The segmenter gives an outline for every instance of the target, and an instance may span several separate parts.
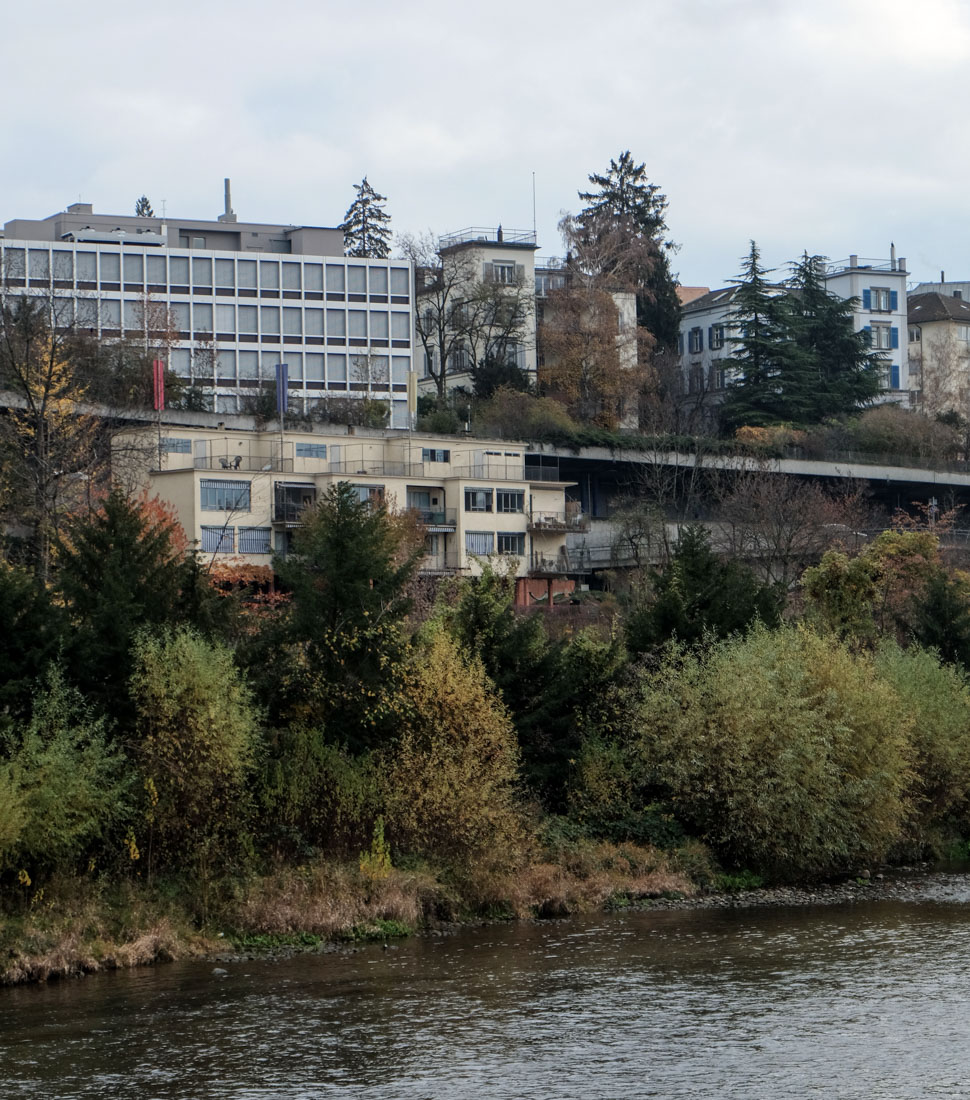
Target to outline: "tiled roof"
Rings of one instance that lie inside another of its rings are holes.
[[[907,297],[908,323],[915,324],[951,320],[970,323],[970,302],[962,299],[935,292],[930,292]]]

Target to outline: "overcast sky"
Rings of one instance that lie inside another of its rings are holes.
[[[561,253],[556,225],[563,211],[576,211],[587,178],[628,147],[667,196],[669,233],[682,246],[672,265],[685,285],[721,285],[736,273],[750,237],[757,240],[768,263],[782,265],[805,250],[834,258],[887,257],[893,240],[915,279],[970,278],[964,226],[970,168],[965,109],[970,42],[970,4],[956,0],[611,0],[594,5],[566,0],[497,0],[473,5],[447,0],[272,0],[172,0],[151,6],[134,0],[38,1],[5,5],[3,33],[6,105],[1,122],[5,169],[0,180],[0,220],[46,216],[80,199],[103,213],[130,212],[140,193],[173,216],[204,218],[222,213],[223,177],[230,176],[239,219],[299,224],[339,224],[362,175],[387,196],[395,232],[447,232],[471,225],[529,229],[533,221],[533,180],[540,256]]]

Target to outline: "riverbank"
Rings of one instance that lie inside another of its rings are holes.
[[[925,899],[928,892],[946,901],[946,872],[934,872],[928,864],[861,873],[858,877],[803,886],[772,886],[729,891],[699,884],[684,868],[690,864],[696,874],[705,854],[696,848],[670,854],[647,848],[598,844],[559,854],[558,861],[536,862],[514,873],[482,875],[392,869],[377,879],[357,867],[327,863],[275,869],[271,874],[208,886],[209,919],[201,925],[196,915],[198,897],[170,882],[149,887],[135,881],[110,892],[84,881],[55,882],[24,903],[23,912],[5,915],[0,931],[0,985],[38,982],[191,957],[230,962],[256,957],[279,957],[301,952],[353,951],[358,944],[420,934],[444,935],[470,925],[501,921],[558,919],[594,911],[723,909],[855,904],[879,900]]]

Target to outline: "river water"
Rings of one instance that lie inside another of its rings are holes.
[[[182,1098],[412,1100],[732,1097],[931,1098],[970,1096],[970,876],[928,878],[911,900],[789,908],[631,912],[552,922],[495,925],[356,952],[224,965],[228,977],[214,977],[212,963],[180,963],[41,986],[0,990],[0,1097],[136,1100]]]

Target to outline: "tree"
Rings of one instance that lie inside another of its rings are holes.
[[[629,151],[623,151],[617,160],[611,159],[607,174],[590,174],[589,181],[597,189],[579,193],[579,198],[587,204],[576,220],[588,241],[617,234],[629,243],[637,242],[643,254],[636,267],[637,307],[638,324],[650,332],[659,348],[676,348],[679,334],[680,306],[676,291],[676,282],[669,269],[669,254],[677,248],[671,241],[664,239],[667,229],[665,218],[667,202],[658,185],[647,181],[644,163],[636,164]]]
[[[627,643],[633,652],[643,652],[673,638],[692,645],[708,636],[723,637],[747,630],[759,620],[770,626],[778,623],[785,595],[778,586],[760,584],[751,570],[736,560],[721,561],[711,548],[709,535],[703,527],[690,525],[683,529],[673,555],[657,578],[653,603],[633,609],[626,622]]]
[[[126,685],[131,672],[131,644],[136,631],[143,626],[167,626],[185,619],[195,623],[201,617],[199,601],[219,598],[195,583],[196,561],[184,556],[184,538],[176,520],[114,490],[95,514],[71,522],[58,546],[57,587],[73,625],[67,652],[68,666],[77,683],[122,725],[131,718]]]
[[[154,212],[151,204],[147,196],[143,194],[136,202],[135,207],[135,212],[136,216],[150,218],[154,217]]]
[[[355,198],[348,210],[340,227],[344,234],[345,255],[366,258],[387,258],[390,254],[391,232],[389,228],[390,217],[383,208],[387,197],[380,194],[369,184],[366,175],[359,184],[354,185]]]
[[[871,404],[881,391],[886,359],[870,349],[866,332],[853,330],[853,310],[859,300],[854,298],[844,299],[830,293],[826,288],[822,277],[824,257],[805,254],[793,266],[787,285],[791,304],[792,339],[803,354],[803,368],[786,386],[791,415],[786,418],[801,423],[819,423],[831,417],[850,415]]]
[[[0,290],[0,389],[13,395],[0,417],[0,499],[4,511],[29,531],[30,559],[41,580],[48,579],[51,549],[65,514],[91,505],[93,488],[107,464],[107,449],[97,421],[85,411],[86,390],[75,376],[68,355],[68,327],[57,312],[61,300],[51,297],[8,296]]]
[[[740,276],[732,281],[737,288],[728,322],[738,334],[729,338],[735,348],[727,363],[735,372],[723,409],[722,422],[731,429],[742,425],[761,426],[780,423],[815,424],[837,416],[852,415],[869,405],[880,392],[886,360],[870,350],[865,333],[854,331],[852,316],[857,299],[842,299],[827,291],[822,277],[824,258],[805,253],[784,284],[770,284],[756,244],[753,240]]]
[[[760,426],[786,420],[787,407],[782,399],[788,376],[795,372],[799,351],[792,342],[788,302],[777,285],[769,281],[770,270],[763,267],[757,243],[752,239],[748,255],[743,262],[741,274],[730,282],[737,287],[728,320],[730,327],[739,335],[728,337],[734,348],[726,364],[737,375],[729,386],[722,412],[722,421],[728,429],[744,425]]]
[[[274,719],[306,726],[323,725],[332,738],[358,752],[383,739],[400,717],[400,680],[408,648],[402,625],[411,604],[405,591],[423,551],[423,539],[409,516],[391,516],[384,504],[362,500],[354,486],[343,481],[331,487],[317,504],[303,514],[303,526],[294,533],[292,554],[274,561],[276,575],[291,599],[280,623],[262,641],[266,651],[261,660],[261,689]]]
[[[461,653],[453,640],[440,628],[433,633],[424,652],[420,653],[408,689],[408,708],[399,737],[385,753],[384,776],[390,838],[409,853],[453,861],[457,866],[514,867],[525,847],[526,831],[518,791],[518,749],[513,726],[477,658]]]
[[[559,223],[567,250],[566,285],[550,292],[544,306],[542,323],[539,333],[542,362],[540,377],[544,390],[562,402],[575,419],[613,429],[637,412],[637,395],[645,382],[643,366],[653,345],[652,338],[623,312],[624,297],[631,307],[639,272],[650,257],[641,239],[625,233],[603,215],[590,216],[584,224],[568,216]]]
[[[755,469],[737,475],[726,486],[714,485],[718,503],[718,524],[723,543],[732,557],[751,560],[770,583],[779,583],[786,592],[807,566],[819,560],[824,551],[836,543],[854,544],[861,536],[864,540],[868,517],[862,493],[849,487],[839,487],[829,493],[819,483]]]
[[[472,373],[486,364],[514,362],[518,350],[531,335],[535,309],[534,287],[522,276],[511,282],[498,282],[482,278],[481,254],[474,246],[475,242],[444,245],[430,233],[419,236],[406,235],[400,239],[404,256],[415,266],[417,280],[416,333],[424,353],[426,374],[434,381],[439,400],[445,400],[448,375],[466,371]]]

